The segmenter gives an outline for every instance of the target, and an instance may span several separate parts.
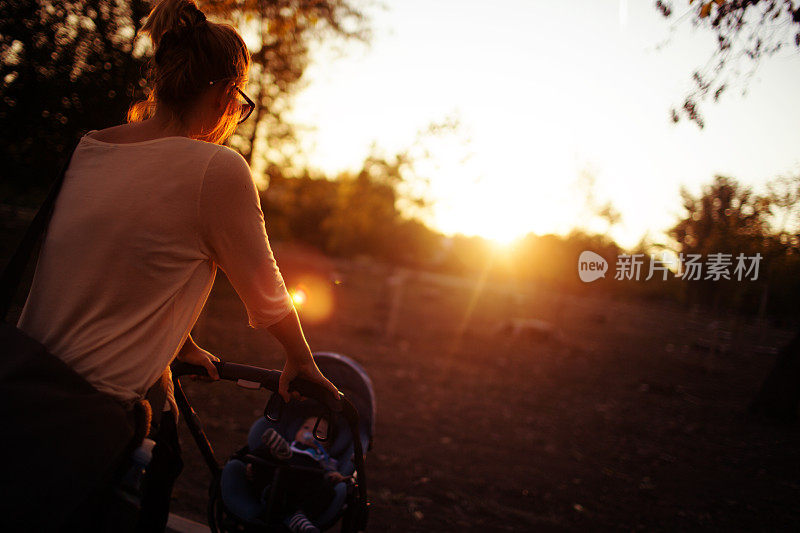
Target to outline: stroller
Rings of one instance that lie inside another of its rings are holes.
[[[175,361],[172,366],[175,397],[179,410],[212,474],[206,518],[212,532],[249,532],[256,533],[289,531],[281,522],[285,512],[280,494],[281,476],[291,475],[293,469],[303,470],[308,475],[309,468],[249,454],[258,446],[261,436],[267,428],[272,428],[285,437],[296,433],[311,402],[331,423],[329,434],[336,436],[328,444],[330,456],[338,460],[337,470],[349,480],[334,485],[332,499],[326,510],[313,520],[321,531],[329,530],[341,521],[341,532],[364,532],[367,524],[368,507],[364,453],[372,447],[376,410],[374,392],[370,378],[359,364],[346,356],[330,352],[314,352],[314,360],[321,371],[345,396],[339,400],[324,387],[298,378],[290,384],[289,390],[298,392],[306,399],[287,403],[277,393],[280,371],[224,362],[215,363],[221,380],[235,381],[240,387],[272,391],[262,416],[254,422],[249,432],[246,446],[240,450],[221,468],[202,428],[198,417],[190,405],[180,383],[180,377],[188,375],[207,375],[204,368]],[[245,461],[254,461],[275,471],[272,480],[261,496],[254,493],[247,482]],[[323,442],[329,435],[323,435],[318,422],[314,429],[314,437]],[[325,472],[320,468],[317,473],[321,475]]]

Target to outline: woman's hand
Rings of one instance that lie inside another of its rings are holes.
[[[299,398],[300,394],[295,391],[290,395],[288,389],[290,382],[297,377],[301,377],[307,380],[321,385],[330,391],[338,398],[342,395],[338,390],[320,371],[315,363],[302,330],[297,313],[293,308],[283,319],[267,328],[283,346],[287,354],[287,360],[279,380],[279,387],[278,392],[287,403],[291,397]]]
[[[336,387],[321,372],[309,352],[302,362],[298,363],[296,358],[289,356],[285,364],[279,380],[279,393],[287,403],[292,397],[300,399],[300,395],[296,390],[289,394],[288,389],[289,385],[297,376],[323,386],[331,392],[338,398],[341,394]]]
[[[212,354],[196,345],[191,337],[188,337],[182,348],[176,358],[180,361],[194,365],[201,366],[207,370],[210,380],[220,380],[216,367],[212,364],[221,360]]]

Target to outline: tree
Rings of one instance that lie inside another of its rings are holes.
[[[324,40],[356,40],[367,43],[370,36],[367,17],[363,9],[351,0],[200,0],[201,8],[214,17],[230,21],[250,36],[257,36],[251,48],[252,65],[248,90],[252,91],[257,105],[253,120],[239,130],[239,134],[231,141],[252,166],[255,162],[259,171],[261,165],[272,163],[287,167],[292,165],[292,155],[297,147],[294,127],[285,120],[285,113],[291,108],[291,97],[296,93],[310,60],[310,44]]]
[[[391,253],[393,246],[392,237],[393,231],[401,221],[401,215],[397,207],[398,196],[397,187],[402,180],[398,163],[372,157],[365,161],[363,168],[356,175],[342,174],[337,179],[340,183],[338,199],[336,206],[324,226],[328,233],[328,250],[343,255],[370,254],[384,257]]]
[[[740,74],[738,68],[742,60],[750,63],[751,69],[747,76],[751,76],[762,59],[786,47],[800,48],[800,5],[796,6],[794,0],[701,0],[695,4],[690,0],[688,14],[692,15],[694,24],[709,28],[717,36],[717,47],[706,67],[692,73],[693,87],[685,98],[681,111],[671,110],[673,121],[677,122],[682,114],[703,128],[704,120],[698,109],[699,103],[712,95],[715,102]],[[758,396],[751,405],[751,412],[767,417],[782,420],[793,420],[796,416],[798,401],[797,391],[800,387],[800,335],[799,331],[794,340],[784,348],[773,371],[764,383]],[[782,266],[797,264],[797,234],[790,238],[781,235],[767,239],[772,249],[788,251],[780,256]],[[668,19],[673,15],[673,2],[666,0],[656,0],[656,8]],[[780,209],[781,204],[794,201],[790,194],[772,203]],[[761,308],[765,307],[763,298]]]
[[[704,127],[704,120],[699,110],[699,104],[710,96],[715,101],[741,77],[740,67],[743,61],[751,67],[745,78],[752,77],[760,61],[780,50],[789,47],[800,49],[800,7],[795,0],[696,0],[688,0],[687,11],[676,18],[680,20],[687,15],[691,16],[693,25],[707,28],[716,36],[717,46],[707,64],[692,74],[693,87],[686,96],[680,110],[671,109],[672,119],[677,123],[682,115],[693,121],[700,127]],[[656,0],[656,6],[662,15],[668,19],[674,16],[674,1]]]
[[[66,2],[47,0],[0,0],[0,152],[4,159],[2,182],[5,195],[36,205],[44,188],[53,180],[66,151],[80,135],[90,129],[100,129],[123,122],[129,105],[141,97],[145,86],[144,75],[149,49],[147,40],[137,40],[137,34],[152,5],[148,0],[77,0]],[[311,43],[334,37],[368,39],[367,19],[351,0],[208,0],[199,4],[213,18],[232,21],[247,36],[258,35],[252,54],[251,82],[258,105],[255,115],[230,141],[252,164],[256,146],[261,146],[262,159],[284,163],[295,145],[293,129],[284,116],[308,64]]]
[[[270,236],[276,239],[298,240],[329,253],[342,256],[369,255],[395,263],[426,267],[436,262],[436,253],[441,244],[441,236],[429,228],[418,218],[426,213],[425,206],[429,205],[421,188],[408,186],[420,180],[412,165],[412,158],[406,150],[392,156],[385,156],[374,153],[367,157],[358,172],[344,172],[333,178],[302,168],[299,176],[286,177],[279,166],[269,166],[270,188],[261,195]]]
[[[323,176],[313,175],[306,170],[301,176],[289,178],[285,177],[278,166],[268,168],[270,176],[270,187],[261,194],[261,202],[264,210],[270,237],[279,240],[299,240],[320,250],[325,250],[328,239],[323,225],[331,216],[336,206],[339,193],[340,184]]]
[[[692,195],[685,189],[680,190],[686,214],[668,233],[678,244],[679,251],[686,257],[690,254],[699,254],[704,261],[710,253],[732,253],[732,260],[739,252],[751,257],[758,252],[764,254],[766,238],[769,232],[766,218],[769,213],[769,204],[766,199],[754,194],[752,190],[727,177],[716,176],[711,184],[704,186],[699,196]],[[729,280],[705,280],[687,281],[682,285],[690,291],[690,299],[705,304],[712,304],[716,309],[724,304],[749,308],[747,297],[760,293],[749,284],[742,284],[733,278]],[[765,280],[762,274],[759,286],[765,286]],[[770,258],[765,258],[763,263],[768,263]]]
[[[687,216],[681,220],[670,230],[670,234],[679,242],[682,253],[708,253],[721,248],[730,249],[735,246],[743,246],[753,248],[768,231],[766,217],[769,212],[769,204],[765,199],[755,195],[750,188],[741,185],[733,179],[717,175],[711,184],[704,186],[699,196],[694,196],[683,187],[680,191]]]
[[[792,189],[793,181],[777,180],[768,185],[769,195],[760,196],[729,178],[717,176],[712,183],[704,187],[700,195],[694,196],[685,190],[681,191],[686,215],[670,231],[670,235],[678,242],[680,251],[685,254],[697,253],[706,258],[707,254],[719,252],[740,253],[751,256],[758,252],[762,257],[758,283],[732,281],[686,281],[684,287],[695,289],[694,296],[701,301],[718,305],[725,303],[763,315],[769,308],[788,314],[797,314],[800,295],[800,256],[797,245],[797,235],[786,239],[786,222],[794,212],[794,207],[788,203],[797,192]],[[776,364],[750,407],[752,413],[786,422],[795,418],[800,397],[800,333],[780,353]],[[776,226],[768,221],[776,215],[780,221]]]
[[[0,152],[4,163],[1,171],[6,197],[18,197],[32,190],[41,190],[54,180],[65,153],[81,133],[89,129],[99,129],[123,122],[128,106],[141,87],[142,61],[133,56],[134,38],[150,6],[145,0],[84,0],[69,2],[53,2],[45,0],[1,0],[0,5]],[[39,203],[35,193],[28,203]]]

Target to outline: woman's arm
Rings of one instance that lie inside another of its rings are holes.
[[[241,155],[226,147],[221,147],[209,163],[202,185],[198,205],[200,248],[223,270],[246,307],[250,326],[259,331],[269,331],[285,348],[287,358],[279,384],[279,392],[285,401],[289,400],[288,385],[294,378],[299,376],[319,384],[338,394],[336,387],[322,375],[314,361],[304,335],[295,309],[275,260],[267,237],[264,218],[258,193],[246,162]]]
[[[279,394],[288,402],[290,398],[288,391],[289,383],[298,376],[320,384],[335,394],[339,394],[338,390],[320,371],[314,361],[310,350],[303,333],[297,312],[293,309],[288,315],[278,322],[266,328],[283,346],[288,356],[279,382]],[[292,394],[298,396],[296,392]]]

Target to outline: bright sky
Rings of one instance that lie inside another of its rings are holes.
[[[683,101],[693,70],[705,64],[715,44],[711,33],[691,29],[687,16],[674,32],[650,1],[632,0],[535,1],[395,0],[373,15],[373,44],[345,46],[344,55],[325,48],[315,51],[306,89],[296,97],[293,121],[314,127],[302,135],[310,165],[330,173],[359,167],[373,142],[389,154],[411,145],[418,131],[451,115],[460,118],[460,132],[430,146],[433,160],[421,169],[430,179],[435,204],[431,224],[446,233],[476,234],[505,241],[526,233],[566,233],[576,223],[586,222],[582,193],[575,186],[581,170],[594,172],[598,201],[611,200],[623,219],[611,234],[622,246],[634,246],[646,231],[657,240],[680,212],[679,189],[682,183],[695,193],[718,172],[758,187],[772,177],[800,172],[800,54],[785,52],[762,63],[743,99],[740,89],[724,94],[721,103],[704,105],[705,130],[685,120],[674,125],[669,118],[670,107]]]

